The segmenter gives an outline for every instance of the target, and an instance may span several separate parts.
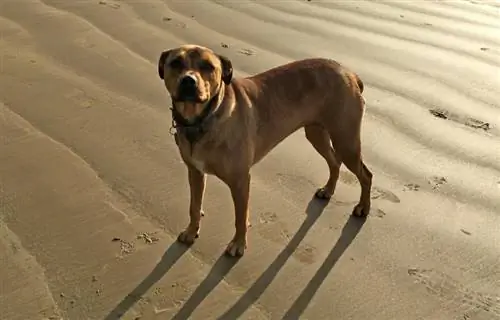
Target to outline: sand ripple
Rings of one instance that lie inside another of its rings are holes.
[[[500,6],[498,1],[299,1],[125,1],[4,0],[0,4],[0,217],[0,313],[3,319],[113,319],[126,312],[124,319],[185,319],[189,316],[198,319],[273,319],[302,317],[316,319],[398,319],[404,311],[409,319],[500,319],[500,232]],[[231,59],[239,77],[254,73],[287,61],[312,56],[332,57],[358,72],[366,84],[367,110],[362,133],[366,161],[375,173],[374,213],[363,226],[347,219],[358,196],[358,185],[349,173],[343,172],[335,201],[325,208],[307,204],[316,186],[324,184],[326,166],[299,132],[285,141],[254,170],[252,188],[252,233],[249,254],[235,266],[219,256],[232,234],[232,206],[226,188],[215,179],[210,179],[202,240],[188,251],[175,244],[175,236],[187,221],[188,191],[184,168],[169,132],[169,100],[155,72],[159,52],[186,42],[208,45]]]

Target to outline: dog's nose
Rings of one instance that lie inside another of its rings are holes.
[[[197,82],[196,78],[190,75],[186,75],[181,79],[179,83],[178,94],[178,99],[183,100],[189,101],[198,99],[197,98]]]
[[[180,82],[180,87],[187,90],[196,88],[197,82],[196,78],[190,75],[187,75],[182,78]]]

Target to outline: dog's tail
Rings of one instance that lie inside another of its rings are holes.
[[[366,104],[366,99],[362,96],[364,89],[364,84],[363,82],[358,75],[354,73],[353,76],[358,87],[359,88],[360,98],[362,101],[364,107]]]
[[[355,75],[354,74],[355,78],[357,84],[359,88],[361,93],[363,93],[364,88],[364,84],[360,78],[356,73]]]

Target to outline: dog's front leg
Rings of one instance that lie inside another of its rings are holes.
[[[198,236],[199,234],[201,215],[202,217],[202,209],[203,199],[206,182],[206,175],[195,168],[189,165],[188,166],[188,175],[190,190],[190,208],[189,206],[190,221],[188,226],[183,232],[179,234],[178,239],[181,242],[187,244],[192,244]]]
[[[249,202],[250,180],[250,173],[244,173],[246,174],[239,175],[233,179],[228,184],[230,188],[235,210],[235,234],[232,241],[229,244],[226,250],[227,254],[234,257],[243,255],[247,244],[247,232],[249,220]]]

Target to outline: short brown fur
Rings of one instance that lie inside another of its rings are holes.
[[[179,242],[190,244],[198,237],[206,178],[206,174],[215,175],[229,186],[234,204],[235,216],[235,235],[225,251],[232,256],[242,256],[246,248],[249,212],[250,169],[283,140],[298,129],[304,128],[306,137],[313,147],[327,162],[329,169],[329,177],[326,185],[315,192],[316,197],[329,200],[334,193],[342,162],[358,179],[362,188],[359,202],[354,208],[353,215],[361,217],[368,215],[370,208],[370,198],[372,174],[362,161],[360,136],[361,124],[364,111],[363,84],[359,77],[333,60],[317,58],[295,61],[247,78],[232,78],[232,66],[227,58],[217,55],[210,49],[195,45],[187,45],[161,53],[158,66],[158,71],[171,97],[175,100],[179,79],[189,73],[198,80],[199,102],[174,102],[173,108],[188,122],[200,115],[213,97],[217,98],[215,112],[217,116],[210,126],[208,131],[195,142],[191,142],[180,132],[176,135],[181,156],[187,167],[190,189],[190,224],[178,237]],[[179,57],[183,58],[182,68],[170,64]],[[210,63],[213,68],[199,68],[206,62]]]

